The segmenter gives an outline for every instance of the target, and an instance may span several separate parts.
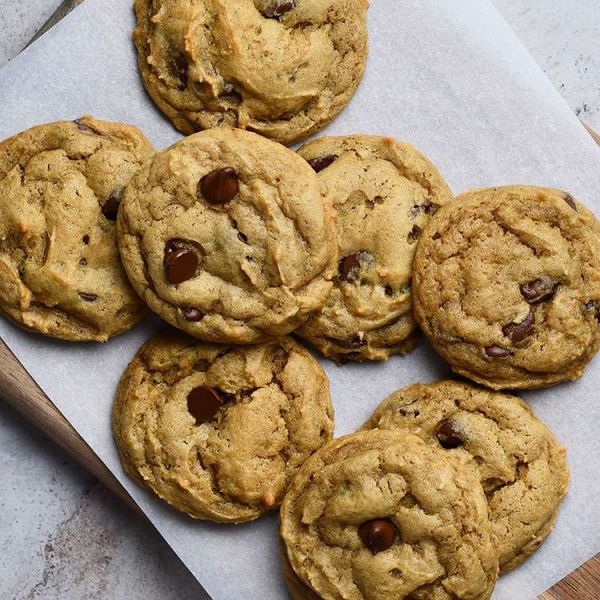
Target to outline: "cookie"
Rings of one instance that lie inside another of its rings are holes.
[[[291,582],[289,589],[295,600],[314,598],[360,600],[420,598],[484,600],[490,597],[498,574],[498,559],[488,520],[484,494],[476,479],[459,459],[427,444],[413,434],[374,430],[345,436],[326,445],[305,462],[294,479],[280,509],[280,533],[283,550],[284,571]]]
[[[424,230],[417,248],[414,264],[413,289],[416,319],[435,348],[451,365],[454,371],[494,389],[538,388],[578,378],[600,346],[600,227],[594,216],[572,196],[557,190],[524,186],[508,186],[467,192],[439,211]]]
[[[332,203],[337,219],[337,240],[340,258],[333,289],[324,308],[308,320],[297,332],[327,356],[341,362],[349,360],[384,360],[393,354],[407,352],[414,344],[413,333],[416,327],[412,312],[411,282],[413,257],[420,232],[438,207],[452,200],[452,194],[436,168],[430,161],[410,145],[388,138],[363,135],[325,137],[303,146],[298,152],[317,170],[323,197]]]
[[[74,122],[58,122],[34,127],[0,143],[0,313],[18,325],[53,337],[76,341],[103,341],[132,327],[145,313],[144,305],[130,286],[121,265],[115,237],[115,221],[122,191],[134,172],[154,153],[150,143],[136,127],[84,117]]]
[[[221,343],[255,343],[292,331],[323,305],[332,286],[331,279],[337,264],[334,220],[321,198],[315,173],[303,159],[283,146],[252,133],[234,129],[216,128],[188,137],[155,156],[139,170],[125,190],[117,225],[119,245],[123,262],[133,286],[151,308],[171,324],[205,341]]]
[[[113,430],[125,470],[142,485],[154,492],[171,505],[195,518],[223,522],[249,521],[278,506],[295,472],[308,457],[332,437],[333,415],[327,378],[316,360],[296,342],[286,337],[250,347],[234,347],[203,343],[180,332],[171,331],[152,338],[141,348],[122,376],[113,409]]]
[[[487,498],[492,529],[499,542],[498,552],[501,572],[505,572],[524,562],[541,544],[551,531],[556,520],[560,504],[567,492],[569,476],[564,450],[544,424],[538,420],[530,407],[517,397],[456,381],[445,380],[432,384],[413,384],[392,394],[376,410],[363,427],[406,431],[418,435],[431,446],[444,448],[468,463],[480,481]]]
[[[191,4],[188,0],[135,0],[137,22],[134,37],[142,80],[151,98],[180,131],[186,134],[222,125],[253,131],[289,146],[319,131],[336,116],[350,100],[362,79],[367,55],[366,0],[238,0],[231,2],[200,0]]]

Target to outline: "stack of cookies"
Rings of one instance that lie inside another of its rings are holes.
[[[150,309],[172,327],[144,343],[121,377],[113,409],[113,430],[124,468],[137,482],[191,517],[227,523],[249,522],[280,506],[280,538],[286,582],[294,599],[487,599],[498,576],[525,561],[551,532],[569,481],[564,449],[522,400],[497,390],[544,387],[579,377],[600,346],[600,226],[593,215],[570,195],[554,189],[514,186],[470,191],[455,198],[434,164],[410,144],[366,134],[311,140],[296,153],[285,147],[324,128],[352,97],[364,72],[367,50],[364,0],[241,0],[225,3],[135,0],[138,25],[134,35],[142,78],[151,98],[187,137],[158,153],[135,127],[85,118],[35,127],[0,144],[0,313],[24,328],[70,341],[105,341],[135,325]],[[409,386],[387,397],[358,432],[333,441],[334,420],[327,377],[316,358],[289,334],[293,333],[336,362],[385,360],[413,349],[420,329],[457,373],[481,385],[449,380]]]

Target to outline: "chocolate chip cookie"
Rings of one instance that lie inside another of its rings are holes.
[[[337,258],[333,217],[321,198],[315,173],[301,157],[283,146],[252,133],[234,129],[216,128],[189,137],[153,157],[135,176],[125,190],[117,225],[119,245],[123,262],[133,286],[151,308],[171,324],[207,341],[222,343],[254,343],[292,331],[323,305],[330,291]]]
[[[134,34],[140,72],[149,95],[180,131],[187,134],[221,125],[246,129],[289,145],[318,132],[341,111],[356,91],[364,72],[367,54],[366,0],[238,0],[234,2],[200,0],[191,4],[188,0],[135,0],[137,24]]]
[[[414,344],[413,330],[417,327],[412,314],[411,280],[413,256],[420,233],[438,207],[451,201],[452,194],[435,166],[412,146],[389,138],[361,135],[342,137],[325,137],[307,144],[298,151],[318,174],[323,197],[333,205],[337,218],[337,240],[340,258],[332,292],[324,308],[308,320],[297,332],[326,355],[340,362],[351,360],[384,360],[394,353],[406,353]]]
[[[595,217],[579,202],[566,193],[552,189],[522,186],[508,186],[467,192],[439,211],[424,230],[415,255],[413,286],[416,319],[437,351],[451,364],[454,371],[492,388],[536,388],[578,378],[600,346],[600,229]]]
[[[569,475],[564,449],[558,443],[550,431],[536,417],[530,407],[517,397],[456,381],[445,380],[432,384],[413,384],[392,394],[376,410],[363,427],[406,431],[418,435],[431,446],[444,448],[467,462],[480,480],[487,498],[492,529],[498,539],[500,568],[503,573],[523,563],[541,544],[550,533],[556,520],[560,504],[567,492]]]
[[[293,476],[303,461],[332,437],[333,415],[327,378],[316,360],[296,342],[286,337],[255,346],[237,347],[206,344],[179,332],[171,331],[152,338],[139,351],[121,378],[113,410],[113,429],[124,467],[130,475],[176,508],[196,518],[224,522],[249,521],[278,506]]]
[[[72,122],[59,122],[34,127],[0,143],[0,313],[22,327],[54,337],[76,341],[103,341],[132,327],[145,313],[145,307],[128,283],[120,262],[115,235],[115,221],[123,189],[133,174],[153,152],[151,145],[139,130],[132,126],[95,120],[90,116]]]
[[[487,516],[485,497],[477,480],[458,458],[426,444],[415,435],[391,431],[374,430],[345,436],[326,445],[305,462],[294,479],[280,509],[280,529],[284,567],[292,596],[297,600],[310,598],[362,600],[413,599],[420,598],[484,600],[490,597],[498,574],[498,559]]]

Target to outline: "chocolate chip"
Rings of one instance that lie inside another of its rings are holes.
[[[553,296],[557,285],[550,277],[544,276],[520,285],[520,291],[523,297],[531,304],[546,300]]]
[[[352,349],[358,349],[363,347],[368,343],[364,340],[358,337],[346,339],[327,338],[335,344],[343,348]]]
[[[207,386],[200,386],[191,390],[187,398],[187,406],[190,413],[196,420],[197,425],[207,422],[213,419],[225,402],[224,397],[214,388]]]
[[[387,296],[393,296],[393,290],[391,286],[385,286],[384,291]]]
[[[596,301],[590,300],[592,301],[587,302],[585,306],[586,310],[590,311],[593,310],[595,311],[595,316],[596,320],[600,323],[600,307]]]
[[[360,538],[364,545],[374,554],[389,549],[394,543],[396,536],[396,530],[392,523],[388,520],[380,519],[375,519],[364,523],[359,527],[358,532]]]
[[[197,322],[201,321],[204,315],[201,311],[195,308],[188,308],[183,310],[183,315],[186,320],[192,322]]]
[[[84,235],[82,239],[83,243],[86,245],[88,245],[90,241],[90,236],[88,235]]]
[[[187,248],[181,247],[171,250],[168,242],[165,248],[164,267],[167,280],[173,284],[178,284],[190,279],[194,276],[199,262],[197,254],[193,251]]]
[[[239,231],[237,236],[240,241],[245,244],[249,243],[248,242],[248,239],[246,235]]]
[[[123,188],[118,188],[111,193],[102,208],[102,213],[107,219],[112,220],[116,220],[121,199],[123,192]]]
[[[522,341],[533,333],[535,321],[535,317],[533,312],[531,309],[528,314],[522,322],[518,323],[510,323],[504,326],[502,329],[504,335],[510,338],[513,343],[518,343]]]
[[[416,225],[414,225],[412,229],[407,236],[407,240],[408,244],[413,244],[417,242],[422,231],[420,227]]]
[[[353,282],[357,280],[362,264],[371,264],[374,260],[373,256],[369,253],[365,251],[361,251],[348,256],[339,261],[338,268],[339,276],[342,281]]]
[[[433,234],[432,239],[433,240],[437,240],[442,238],[441,233],[437,232]]]
[[[268,18],[277,18],[290,11],[296,6],[297,0],[272,0],[262,11],[263,15]]]
[[[348,352],[350,353],[340,354],[335,357],[335,358],[339,366],[344,365],[352,361],[362,359],[361,353],[357,352]]]
[[[85,258],[81,258],[79,262],[80,266],[87,266],[87,260]]]
[[[176,76],[179,81],[178,90],[183,92],[186,88],[188,83],[188,65],[189,67],[188,59],[182,53],[177,53],[173,61],[173,65]]]
[[[237,173],[234,168],[230,167],[223,168],[214,170],[202,177],[199,182],[197,188],[197,195],[202,197],[211,204],[224,204],[228,202],[238,193],[239,189]]]
[[[512,354],[509,349],[504,348],[494,345],[485,348],[485,354],[492,358],[506,358]]]
[[[79,296],[85,301],[89,302],[93,302],[97,300],[98,296],[95,294],[88,293],[84,292],[78,292]]]
[[[574,210],[577,212],[578,212],[577,206],[575,202],[573,197],[570,195],[566,195],[568,196],[564,197],[564,201]]]
[[[432,215],[436,213],[438,207],[434,204],[428,201],[425,201],[425,202],[421,204],[421,208],[426,215]]]
[[[77,129],[82,132],[89,133],[91,133],[95,135],[100,135],[99,133],[90,126],[84,123],[83,123],[81,119],[77,119],[73,122],[77,125]]]
[[[332,164],[338,157],[338,155],[333,154],[327,155],[313,158],[308,160],[308,164],[312,167],[315,172],[318,173],[326,168]]]
[[[446,449],[453,449],[463,444],[465,440],[463,438],[459,429],[454,421],[449,418],[439,423],[436,429],[436,436],[441,446]]]

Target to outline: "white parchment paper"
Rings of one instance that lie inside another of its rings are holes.
[[[488,0],[373,0],[369,13],[370,57],[364,82],[346,111],[326,131],[330,134],[366,133],[387,135],[411,142],[433,159],[456,193],[471,187],[517,183],[547,185],[566,189],[600,215],[600,151]],[[24,332],[0,319],[0,335],[67,418],[118,477],[174,549],[215,600],[287,598],[278,560],[275,516],[242,526],[224,526],[196,522],[184,517],[138,488],[123,474],[110,432],[110,406],[120,374],[139,346],[161,324],[152,317],[136,329],[104,345],[62,343]],[[0,72],[0,140],[37,123],[76,118],[88,112],[99,118],[133,123],[143,129],[158,149],[181,137],[147,99],[138,77],[131,34],[134,23],[130,0],[89,0]],[[499,580],[494,599],[531,599],[600,550],[600,478],[597,473],[600,456],[600,360],[595,359],[580,381],[524,395],[567,448],[572,475],[571,491],[564,504],[554,533],[530,562]],[[325,361],[336,411],[337,436],[355,430],[388,393],[415,381],[432,381],[450,372],[424,341],[416,351],[383,364],[337,366]]]

